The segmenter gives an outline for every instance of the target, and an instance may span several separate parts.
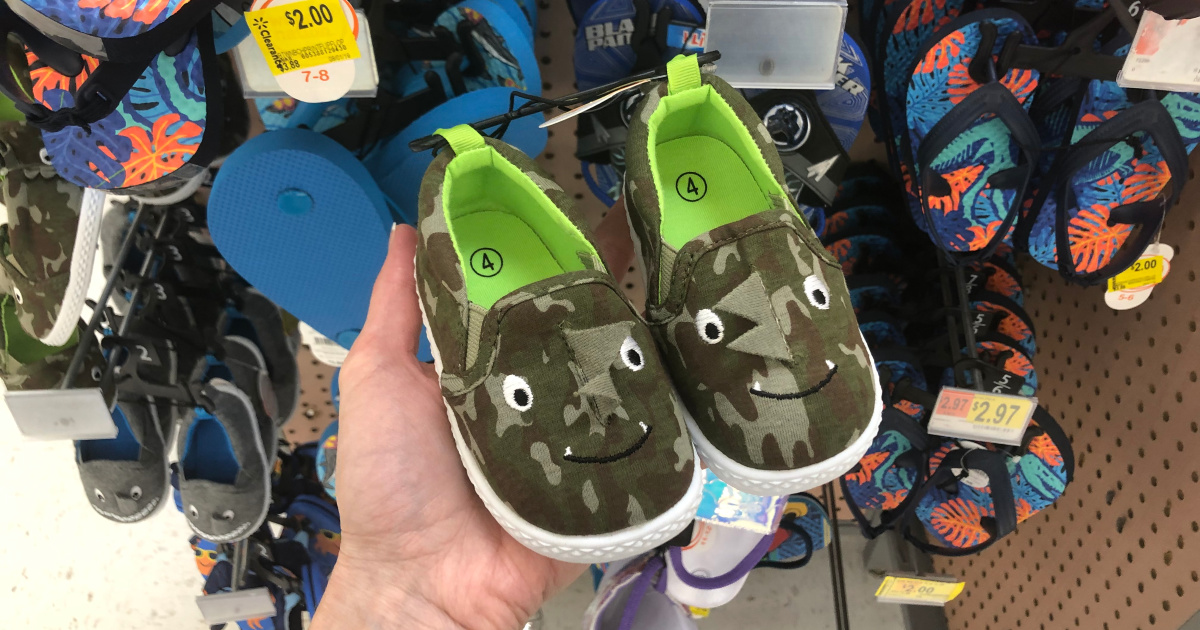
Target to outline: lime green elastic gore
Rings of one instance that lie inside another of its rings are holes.
[[[44,344],[37,339],[27,334],[20,326],[13,297],[6,295],[1,306],[5,343],[4,350],[16,361],[24,365],[35,363],[44,359],[76,344],[78,340],[78,330],[74,331],[71,337],[64,345],[55,347]]]
[[[461,124],[449,129],[439,129],[434,133],[445,138],[450,146],[454,151],[456,155],[460,155],[466,152],[477,149],[484,148],[486,144],[481,134],[468,124]]]
[[[667,64],[667,73],[669,94],[676,94],[686,90],[697,88],[701,86],[701,75],[697,55],[678,55]]]

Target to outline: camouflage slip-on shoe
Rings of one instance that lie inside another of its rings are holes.
[[[0,228],[0,266],[10,285],[10,291],[16,300],[21,328],[50,346],[63,345],[74,332],[85,301],[99,230],[104,193],[84,189],[61,178],[45,157],[41,131],[20,121],[0,124],[0,199],[7,210],[8,225]]]
[[[510,535],[539,554],[572,562],[602,562],[632,556],[669,540],[689,525],[700,500],[702,476],[684,424],[684,411],[656,352],[650,332],[601,262],[586,225],[566,194],[523,153],[463,125],[439,132],[450,144],[431,164],[421,184],[416,259],[417,290],[456,444],[468,474],[481,500]]]
[[[857,463],[877,433],[882,407],[878,377],[856,321],[843,274],[788,195],[780,158],[761,119],[739,92],[714,75],[701,73],[694,56],[680,56],[668,64],[668,80],[649,87],[631,122],[627,142],[626,205],[635,244],[646,271],[648,321],[690,417],[686,420],[700,458],[723,480],[740,490],[761,495],[782,495],[803,491],[838,478]]]

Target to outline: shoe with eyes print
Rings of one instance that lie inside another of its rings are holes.
[[[478,495],[502,527],[522,544],[543,555],[571,562],[603,562],[636,555],[671,539],[691,523],[701,496],[702,478],[684,423],[684,413],[646,326],[603,265],[586,224],[566,194],[525,155],[464,125],[439,132],[450,142],[428,168],[420,189],[416,269],[417,291],[453,433],[462,461]]]
[[[168,408],[152,404],[146,398],[120,401],[111,414],[119,433],[114,438],[76,441],[76,461],[84,490],[94,511],[110,520],[120,523],[134,523],[148,518],[164,504],[170,476],[166,445],[171,429],[171,422]]]
[[[650,86],[632,119],[627,143],[626,206],[636,246],[646,272],[648,320],[659,348],[688,412],[687,424],[701,460],[732,487],[757,495],[782,495],[803,491],[837,479],[858,462],[877,432],[882,409],[879,381],[868,349],[860,333],[841,268],[821,244],[788,195],[780,160],[770,133],[741,94],[713,74],[701,73],[694,56],[680,56],[668,64],[668,80]]]

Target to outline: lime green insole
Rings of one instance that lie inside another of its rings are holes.
[[[469,301],[489,309],[497,300],[521,287],[563,273],[563,269],[534,231],[521,218],[505,212],[484,210],[454,218],[454,233],[460,259],[464,262],[464,272]]]
[[[730,146],[715,138],[704,136],[687,136],[657,144],[655,159],[661,181],[662,235],[669,246],[678,249],[700,234],[771,208],[769,197],[763,194],[750,169]]]

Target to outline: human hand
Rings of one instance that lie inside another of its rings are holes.
[[[416,297],[413,265],[417,234],[411,226],[399,225],[391,235],[388,256],[375,283],[368,318],[340,373],[341,407],[338,442],[338,497],[343,537],[338,562],[312,628],[458,628],[511,630],[522,626],[546,599],[580,575],[585,566],[553,560],[531,551],[509,536],[488,512],[470,484],[456,449],[434,368],[415,359],[421,320]]]

